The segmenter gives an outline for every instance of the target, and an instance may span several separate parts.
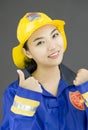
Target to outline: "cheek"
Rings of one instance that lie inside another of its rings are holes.
[[[61,46],[63,49],[63,53],[65,49],[65,45],[63,37],[61,35]]]
[[[61,44],[63,52],[64,52],[65,48],[64,45],[64,41],[62,39],[62,44]]]
[[[61,36],[58,40],[58,46],[60,46],[60,48],[64,50],[64,42],[62,37]]]
[[[31,54],[34,60],[35,58],[37,60],[38,58],[38,61],[41,57],[42,59],[45,54],[46,53],[44,48],[37,48],[33,49],[32,47],[31,51],[32,49]]]
[[[36,55],[33,55],[32,57],[37,64],[44,62],[45,57],[43,53],[44,52],[36,52]]]

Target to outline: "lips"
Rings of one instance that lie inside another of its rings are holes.
[[[54,59],[58,57],[59,55],[59,51],[55,52],[49,55],[48,57]]]

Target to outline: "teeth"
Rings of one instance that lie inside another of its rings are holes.
[[[52,53],[50,56],[49,54],[49,57],[53,57],[58,55],[59,52],[54,52],[56,53]]]
[[[51,56],[55,56],[59,53],[57,52],[50,55]]]

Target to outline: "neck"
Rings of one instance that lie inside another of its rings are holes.
[[[46,90],[55,96],[57,95],[58,86],[60,78],[60,71],[58,66],[53,66],[55,67],[50,67],[46,68],[42,67],[44,68],[38,67],[36,71],[32,74],[34,77],[35,78],[41,83]]]
[[[52,80],[55,81],[53,80],[58,78],[59,80],[60,76],[60,71],[58,66],[54,66],[52,67],[46,67],[48,68],[42,67],[44,68],[40,67],[37,67],[37,70],[32,74],[39,82],[43,83],[48,82]]]

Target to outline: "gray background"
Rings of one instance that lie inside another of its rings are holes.
[[[68,48],[65,54],[63,62],[74,71],[77,72],[78,69],[81,68],[88,68],[88,50],[87,52],[88,46],[88,0],[0,0],[0,121],[1,119],[2,114],[1,105],[2,95],[6,87],[12,82],[17,79],[16,67],[15,66],[12,61],[12,57],[11,53],[12,47],[14,47],[18,42],[16,38],[16,30],[19,19],[27,12],[32,11],[41,11],[46,13],[51,17],[54,19],[61,19],[66,21],[66,25],[65,28],[68,41]]]

